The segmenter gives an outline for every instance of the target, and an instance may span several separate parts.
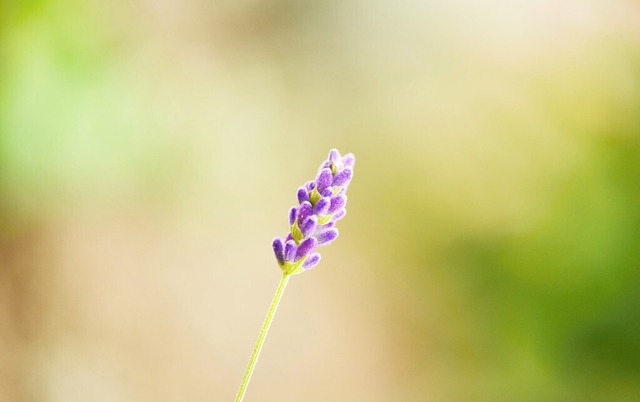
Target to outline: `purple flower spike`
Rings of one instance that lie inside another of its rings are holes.
[[[319,200],[314,207],[313,210],[314,215],[326,215],[328,210],[329,210],[331,202],[330,198],[326,197],[324,197]]]
[[[300,204],[304,202],[305,201],[309,201],[309,195],[308,190],[304,187],[300,187],[298,190],[297,197]]]
[[[311,203],[307,201],[304,201],[298,210],[298,217],[297,215],[298,222],[304,222],[307,218],[313,214]]]
[[[330,206],[328,210],[328,213],[333,213],[344,207],[346,203],[347,197],[344,195],[339,195],[337,196],[332,198],[331,201]]]
[[[338,237],[338,230],[334,228],[325,231],[321,233],[317,236],[318,244],[319,245],[321,245],[328,244],[334,240]]]
[[[306,220],[301,226],[300,229],[304,237],[306,238],[316,230],[318,221],[316,216],[312,216]]]
[[[295,261],[298,261],[303,258],[314,252],[317,245],[317,240],[314,238],[308,238],[299,245],[296,252]]]
[[[332,185],[335,186],[347,186],[352,178],[353,172],[350,168],[346,168],[341,172],[336,175],[333,179],[333,181]]]
[[[296,207],[292,207],[289,212],[289,224],[292,225],[294,224],[296,217],[298,213],[298,208]]]
[[[314,180],[307,182],[298,189],[297,196],[299,204],[289,211],[290,230],[285,239],[276,238],[273,242],[273,248],[277,261],[285,275],[298,274],[318,264],[321,255],[315,252],[317,246],[328,244],[335,240],[339,233],[335,226],[337,221],[345,217],[347,198],[346,193],[353,176],[353,169],[355,162],[355,157],[351,154],[341,156],[337,149],[331,149],[328,157],[322,164]]]
[[[316,186],[317,190],[321,193],[328,187],[332,185],[331,184],[333,180],[331,169],[325,168],[321,170],[316,179]]]
[[[291,240],[287,241],[284,247],[284,260],[287,262],[294,262],[296,254],[297,248],[296,244],[294,240]]]
[[[282,266],[284,263],[284,246],[282,241],[279,237],[275,237],[272,245],[278,264]]]
[[[316,253],[314,253],[308,257],[302,265],[302,266],[304,270],[308,270],[312,268],[319,263],[319,262],[321,258],[320,254]]]

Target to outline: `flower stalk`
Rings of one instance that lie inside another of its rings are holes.
[[[242,402],[249,382],[252,375],[263,345],[270,326],[286,286],[291,275],[284,272],[268,311],[252,353],[250,360],[246,369],[239,389],[236,398],[235,402]]]

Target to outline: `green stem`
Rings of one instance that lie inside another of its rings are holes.
[[[279,284],[265,319],[254,348],[248,365],[245,372],[239,389],[236,398],[235,402],[240,402],[243,400],[245,392],[258,359],[260,353],[269,328],[285,288],[291,274],[284,273]]]

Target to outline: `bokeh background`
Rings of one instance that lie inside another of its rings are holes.
[[[154,0],[1,0],[0,5],[0,402],[140,401],[232,401],[280,274],[269,245],[273,236],[287,234],[287,213],[299,185],[311,178],[331,147],[358,157],[348,210],[338,241],[323,250],[323,261],[316,269],[291,279],[248,391],[245,401],[563,401],[640,401],[640,2],[629,0],[441,0],[419,1],[334,0]]]

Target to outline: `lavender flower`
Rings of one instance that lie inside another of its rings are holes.
[[[355,158],[351,153],[341,156],[337,149],[332,149],[326,161],[321,164],[315,180],[308,182],[297,190],[298,206],[291,207],[289,214],[290,232],[284,240],[278,237],[274,239],[272,245],[277,262],[286,275],[297,274],[309,269],[318,264],[321,255],[315,252],[316,246],[332,243],[338,236],[338,230],[334,228],[336,222],[344,217],[347,199],[346,192],[352,178]]]
[[[292,274],[298,274],[317,265],[321,257],[316,251],[317,246],[328,244],[335,240],[339,233],[335,226],[337,221],[345,216],[347,199],[346,190],[352,178],[355,158],[352,154],[342,155],[334,149],[329,152],[329,157],[321,166],[315,180],[308,182],[297,190],[298,205],[290,208],[289,215],[290,232],[285,239],[275,238],[272,245],[276,259],[283,272],[281,279],[260,332],[236,397],[236,402],[242,402],[270,326],[287,283]]]

